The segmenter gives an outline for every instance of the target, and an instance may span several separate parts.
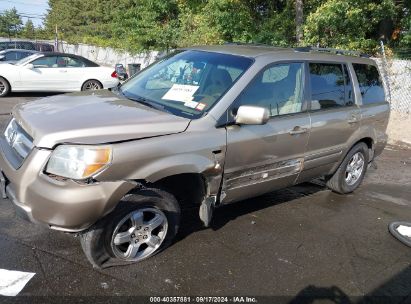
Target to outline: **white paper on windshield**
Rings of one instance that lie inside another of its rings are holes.
[[[398,233],[399,233],[404,236],[409,237],[411,238],[411,227],[402,225],[399,225],[397,228]]]
[[[7,296],[15,296],[19,293],[35,274],[35,273],[15,271],[8,270],[4,269],[0,269],[0,295]]]
[[[195,109],[198,105],[198,102],[192,101],[186,101],[184,104],[184,106]]]
[[[190,100],[199,87],[199,86],[188,85],[178,84],[174,84],[169,90],[162,98],[162,99],[178,101],[183,102]]]

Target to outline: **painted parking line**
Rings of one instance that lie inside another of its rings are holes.
[[[16,271],[8,270],[4,269],[0,269],[0,295],[7,296],[15,296],[19,293],[35,274],[35,273]]]

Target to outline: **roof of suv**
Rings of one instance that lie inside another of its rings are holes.
[[[310,50],[302,48],[288,48],[276,47],[265,45],[243,44],[237,44],[229,44],[208,46],[199,46],[187,48],[193,50],[207,51],[220,53],[229,54],[254,58],[259,56],[278,53],[285,54],[296,55],[294,54],[306,55],[308,59],[320,59],[322,58],[333,59],[337,61],[342,61],[341,57],[345,57],[355,59],[351,61],[361,61],[365,63],[373,63],[374,61],[366,57],[354,56],[350,56],[333,53],[331,52],[317,51],[314,49]]]

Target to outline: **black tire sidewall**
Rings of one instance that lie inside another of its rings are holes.
[[[1,82],[5,85],[5,89],[1,94],[0,92],[0,97],[4,97],[4,96],[8,95],[8,94],[10,91],[10,86],[8,82],[5,78],[1,77],[0,78],[0,82]]]
[[[352,192],[359,187],[359,186],[363,180],[367,170],[369,158],[369,154],[368,147],[367,145],[363,143],[359,143],[352,148],[346,156],[340,167],[339,178],[341,184],[340,186],[344,193],[348,193]],[[346,183],[345,174],[347,166],[354,154],[358,153],[358,152],[362,153],[364,158],[364,167],[362,172],[357,182],[352,185],[349,185]]]
[[[85,253],[90,262],[95,266],[102,267],[100,262],[109,258],[120,263],[133,263],[133,261],[122,260],[115,255],[111,247],[112,236],[115,228],[120,221],[127,215],[133,211],[144,208],[155,208],[162,211],[167,218],[168,223],[167,234],[160,247],[152,254],[141,260],[149,258],[159,253],[170,245],[178,231],[181,211],[177,202],[172,194],[156,189],[145,189],[137,192],[128,194],[123,197],[115,209],[92,226],[86,233],[82,235],[82,243],[83,249],[88,248]],[[91,251],[91,255],[86,253]]]

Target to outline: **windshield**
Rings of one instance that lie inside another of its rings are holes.
[[[245,57],[208,52],[187,50],[176,53],[151,66],[124,84],[120,89],[121,92],[125,97],[136,101],[145,103],[179,116],[194,119],[201,117],[217,102],[242,74],[251,66],[253,60]]]
[[[15,63],[15,65],[23,65],[38,57],[42,56],[38,54],[34,54],[32,55],[31,55],[20,60]]]

